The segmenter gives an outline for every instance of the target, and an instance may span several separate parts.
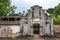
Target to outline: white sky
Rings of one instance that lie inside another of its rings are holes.
[[[17,7],[16,12],[16,13],[20,12],[25,11],[30,8],[30,7],[34,5],[38,5],[43,7],[43,9],[52,8],[57,5],[58,5],[59,2],[60,4],[60,0],[12,0],[12,5],[15,5]]]

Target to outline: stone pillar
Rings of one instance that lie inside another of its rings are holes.
[[[33,36],[33,26],[30,27],[31,34],[29,35]]]
[[[42,17],[42,19],[40,19],[40,36],[46,35],[45,34],[45,30],[46,28],[45,21]]]
[[[43,32],[42,27],[43,26],[40,26],[40,36],[43,36],[42,30]]]
[[[40,21],[40,36],[43,36],[42,29],[43,24],[43,20],[41,18]]]
[[[51,35],[55,35],[53,33],[54,29],[52,28],[54,28],[53,23],[53,18],[51,18]]]
[[[28,34],[26,33],[27,31],[26,30],[26,26],[24,26],[23,29],[23,35],[24,35]]]
[[[29,26],[26,24],[24,24],[23,33],[23,35],[29,35]]]
[[[47,24],[46,29],[46,35],[50,36],[50,24]]]
[[[7,18],[8,20],[9,22],[9,18]]]

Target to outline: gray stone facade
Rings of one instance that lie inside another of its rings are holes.
[[[42,9],[43,8],[37,5],[36,5],[32,7],[26,12],[28,13],[24,13],[24,14],[20,22],[21,26],[20,24],[20,28],[21,30],[19,31],[23,30],[22,36],[23,35],[34,35],[34,31],[33,33],[34,29],[33,27],[35,27],[33,25],[39,25],[39,30],[40,31],[38,35],[42,36],[45,35],[50,35],[48,36],[53,35],[53,22],[52,15],[46,12],[46,10]],[[38,27],[38,26],[35,26],[37,27]]]
[[[3,26],[4,24],[4,26],[7,25],[7,27],[16,27],[16,29],[19,28],[18,30],[20,30],[14,34],[16,34],[16,33],[20,35],[29,35],[34,36],[32,35],[37,34],[41,36],[48,35],[48,36],[53,35],[54,35],[53,32],[53,19],[51,14],[47,13],[48,12],[44,9],[41,9],[43,8],[37,5],[36,5],[32,7],[28,10],[26,11],[28,12],[24,12],[20,14],[19,14],[16,16],[17,15],[13,16],[6,16],[4,20],[2,20],[4,21],[0,20],[0,25],[2,25]],[[38,30],[35,32],[34,33],[35,30],[36,29]],[[13,30],[12,29],[12,31],[13,31]],[[1,26],[0,26],[0,27],[1,27]],[[36,27],[36,28],[35,28],[35,27]]]

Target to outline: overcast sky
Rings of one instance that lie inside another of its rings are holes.
[[[12,0],[12,5],[15,5],[17,7],[16,12],[16,13],[20,12],[25,11],[30,8],[30,7],[34,5],[38,5],[43,7],[43,9],[53,8],[54,6],[58,5],[59,2],[60,4],[60,0]]]

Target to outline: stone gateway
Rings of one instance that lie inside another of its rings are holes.
[[[18,35],[29,35],[33,36],[34,34],[38,34],[40,36],[48,35],[49,36],[54,35],[53,32],[53,21],[52,14],[50,14],[45,10],[47,9],[41,9],[43,8],[37,5],[36,5],[32,7],[28,10],[27,11],[27,12],[22,11],[24,12],[22,13],[21,13],[13,15],[9,15],[4,18],[0,20],[0,27],[1,25],[0,30],[5,27],[8,27],[13,28],[13,30],[12,28],[11,31],[12,29],[12,33],[13,31],[14,28],[13,27],[15,27],[16,27],[16,28],[15,29],[14,32],[16,30],[17,31],[18,30],[18,32],[16,32],[13,34],[11,36],[15,34]],[[17,27],[18,28],[18,29],[16,29]],[[3,34],[3,36],[4,36],[4,35]],[[6,37],[6,36],[5,35],[5,37]]]
[[[21,17],[20,25],[21,23],[20,27],[20,31],[23,30],[22,35],[32,35],[37,34],[41,36],[46,35],[50,35],[48,36],[53,35],[53,22],[52,15],[48,13],[47,12],[45,9],[41,9],[43,8],[37,5],[36,5],[32,7],[25,13],[25,11],[22,18]]]

